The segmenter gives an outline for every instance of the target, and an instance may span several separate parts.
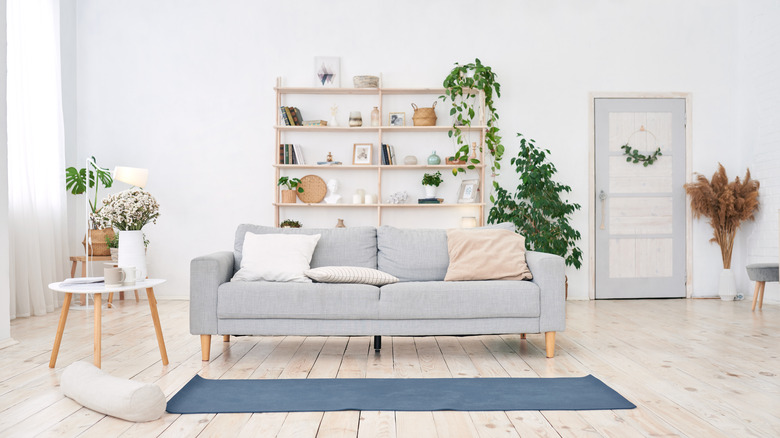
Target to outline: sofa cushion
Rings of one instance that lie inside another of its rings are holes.
[[[311,279],[318,282],[327,283],[345,283],[366,284],[378,286],[398,282],[398,278],[375,269],[359,267],[345,266],[329,266],[306,270],[304,274]]]
[[[357,284],[304,283],[260,282],[231,282],[220,285],[217,294],[217,317],[225,319],[257,319],[261,318],[284,319],[368,319],[376,317],[379,298],[379,288],[371,285]]]
[[[447,231],[448,252],[450,261],[444,281],[503,280],[529,280],[533,278],[526,263],[525,250],[525,237],[512,231],[500,229],[452,229]]]
[[[259,281],[296,282],[311,283],[310,279],[303,272],[309,270],[313,252],[320,238],[320,234],[310,235],[264,234],[255,234],[247,231],[244,241],[242,262],[240,270],[236,272],[231,281]]]
[[[439,281],[444,280],[449,263],[447,240],[447,234],[445,229],[404,229],[387,226],[383,226],[376,229],[377,253],[377,268],[398,278],[402,281]],[[481,228],[515,230],[514,224],[509,223],[502,223]]]
[[[495,280],[495,281],[433,282],[404,282],[387,285],[380,287],[379,312],[378,319],[453,319],[519,317],[540,317],[540,288],[532,282]]]
[[[242,257],[243,243],[246,232],[257,234],[281,233],[290,234],[304,234],[309,235],[320,234],[321,237],[313,254],[310,264],[311,268],[326,266],[356,266],[377,269],[377,261],[376,229],[372,227],[328,228],[279,228],[247,224],[242,224],[237,227],[234,249],[234,270],[237,271],[240,267]]]

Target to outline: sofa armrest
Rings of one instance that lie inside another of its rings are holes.
[[[540,332],[562,331],[565,329],[565,263],[562,257],[556,255],[532,251],[526,251],[527,264],[533,276],[532,282],[536,283],[540,289]]]
[[[217,290],[220,285],[229,281],[234,273],[234,254],[229,250],[195,258],[191,262],[190,271],[190,333],[196,335],[207,335],[218,334],[217,321]]]

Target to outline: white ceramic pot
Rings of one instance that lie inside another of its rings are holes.
[[[425,188],[425,192],[426,198],[435,198],[436,196],[437,187],[433,186],[425,185],[424,188]]]
[[[720,274],[719,281],[719,285],[718,289],[721,300],[726,301],[733,301],[737,295],[735,278],[733,272],[729,269],[723,269]]]
[[[146,257],[143,239],[143,231],[119,231],[118,264],[119,267],[135,267],[137,272],[141,272],[138,278],[145,279],[147,275]]]

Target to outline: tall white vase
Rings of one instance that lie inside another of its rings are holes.
[[[135,267],[138,274],[138,278],[145,279],[147,276],[147,271],[145,249],[143,239],[143,231],[119,231],[118,264],[119,267]]]
[[[735,278],[733,272],[729,269],[723,269],[720,274],[719,281],[719,295],[722,301],[733,301],[737,295]]]

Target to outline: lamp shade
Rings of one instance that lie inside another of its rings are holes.
[[[114,170],[114,179],[118,181],[123,182],[135,187],[144,188],[147,183],[148,175],[148,169],[118,166]]]
[[[473,228],[477,226],[477,222],[476,217],[462,217],[461,224],[461,228]]]

